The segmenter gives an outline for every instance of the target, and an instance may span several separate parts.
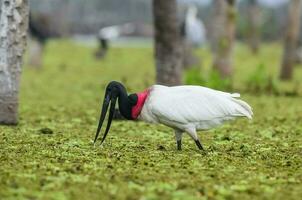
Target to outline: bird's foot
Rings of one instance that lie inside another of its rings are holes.
[[[181,151],[182,150],[181,145],[181,140],[177,140],[177,150]]]
[[[195,140],[195,142],[196,144],[199,149],[204,151],[204,149],[202,145],[199,140]]]

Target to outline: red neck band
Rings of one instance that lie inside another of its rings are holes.
[[[142,108],[143,108],[145,101],[149,94],[149,90],[148,89],[143,92],[139,93],[137,93],[138,98],[137,103],[136,105],[132,107],[132,117],[133,119],[137,119],[137,118],[141,112]]]

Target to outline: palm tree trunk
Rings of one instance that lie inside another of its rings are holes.
[[[18,101],[19,83],[22,63],[22,59],[24,52],[26,44],[27,35],[28,19],[28,13],[29,9],[28,4],[28,0],[0,0],[0,7],[1,11],[0,22],[0,68],[0,124],[16,124],[18,120]]]
[[[252,53],[257,54],[259,49],[260,37],[260,23],[261,17],[260,8],[258,4],[257,0],[249,0],[248,5],[248,22],[249,26],[248,29],[248,43],[252,52]]]
[[[284,46],[283,58],[281,66],[280,77],[283,80],[288,80],[292,79],[293,70],[293,66],[295,63],[296,55],[296,51],[299,33],[300,24],[301,4],[301,0],[291,0],[289,4],[288,11],[288,25],[286,31]]]
[[[153,13],[154,17],[155,37],[155,48],[156,70],[156,77],[157,83],[165,85],[177,85],[181,84],[182,72],[182,47],[180,35],[180,30],[178,21],[177,16],[177,4],[176,0],[153,0]]]
[[[236,2],[235,0],[215,0],[214,3],[213,29],[215,29],[211,31],[213,32],[212,47],[214,58],[213,64],[213,68],[218,71],[222,78],[226,78],[231,76],[232,72],[232,57],[234,41],[235,36],[236,20],[236,10],[235,6]]]

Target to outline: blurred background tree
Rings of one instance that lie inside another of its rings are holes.
[[[155,31],[154,35],[155,45],[156,72],[156,79],[157,83],[171,86],[176,85],[180,85],[182,81],[182,65],[183,53],[181,40],[180,35],[180,25],[177,18],[177,4],[176,0],[153,0],[154,26]]]
[[[17,1],[19,0],[0,0],[0,28],[1,26],[0,35],[1,35],[0,40],[0,124],[9,124],[7,125],[17,124],[18,120],[19,91],[19,86],[22,62],[23,54],[25,50],[27,36],[28,18],[29,5],[27,0]]]
[[[212,41],[212,47],[214,60],[213,61],[213,68],[218,71],[222,78],[230,77],[232,74],[232,64],[233,66],[232,59],[233,47],[234,43],[236,26],[236,0],[217,0],[213,2],[213,7],[214,11],[212,24],[213,28],[212,32],[213,36]]]
[[[291,0],[288,6],[288,17],[287,21],[288,25],[287,26],[285,35],[284,46],[282,62],[280,76],[281,79],[285,80],[289,80],[292,78],[293,74],[293,68],[295,64],[296,58],[297,45],[299,34],[300,25],[301,11],[301,0]]]
[[[259,5],[257,0],[248,0],[247,12],[248,18],[247,23],[249,24],[247,28],[247,41],[250,47],[251,51],[255,54],[257,54],[259,50],[260,37],[261,23],[261,13]]]

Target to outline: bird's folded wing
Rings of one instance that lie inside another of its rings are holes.
[[[152,98],[151,105],[150,103],[152,113],[161,120],[165,120],[174,121],[178,123],[202,122],[203,121],[227,118],[238,116],[245,116],[251,119],[252,111],[250,106],[242,100],[236,99],[240,94],[232,94],[218,91],[202,87],[194,86],[180,86],[178,87],[166,87],[161,90],[157,90],[151,98]]]

